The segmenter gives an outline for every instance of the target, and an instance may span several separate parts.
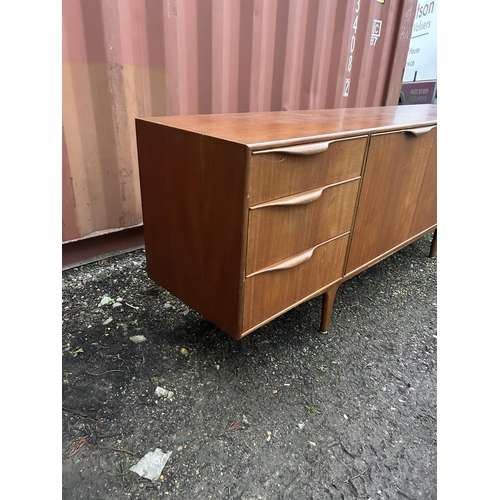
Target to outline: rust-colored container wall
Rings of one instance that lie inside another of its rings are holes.
[[[63,36],[63,116],[62,159],[63,243],[140,225],[142,221],[134,118],[149,116],[373,106],[397,104],[417,1],[410,0],[62,0]]]

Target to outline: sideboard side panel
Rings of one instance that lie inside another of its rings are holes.
[[[245,230],[245,187],[247,148],[243,146],[202,135],[138,120],[137,133],[147,267],[149,277],[232,336],[237,336],[241,321],[240,300],[243,263],[241,236]]]

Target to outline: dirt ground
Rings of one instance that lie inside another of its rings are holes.
[[[321,297],[308,301],[237,342],[147,278],[145,252],[141,250],[62,272],[62,499],[245,499],[311,499],[432,500],[437,498],[436,454],[437,258],[428,258],[431,235],[426,236],[339,287],[328,334],[319,333]],[[157,481],[145,479],[129,469],[155,448],[172,453]],[[163,397],[156,394],[157,386],[167,391]]]

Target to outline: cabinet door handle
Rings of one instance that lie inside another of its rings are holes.
[[[282,153],[294,155],[312,155],[322,153],[326,151],[332,141],[325,142],[317,142],[309,144],[279,148],[256,151],[253,151],[252,154],[278,153]]]
[[[414,136],[414,137],[418,137],[423,135],[427,133],[436,128],[436,126],[431,126],[429,127],[421,127],[413,129],[409,129],[403,131]]]

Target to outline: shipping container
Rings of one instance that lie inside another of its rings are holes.
[[[414,0],[62,0],[62,86],[63,128],[62,139],[63,269],[115,252],[137,248],[142,244],[141,234],[142,218],[134,121],[136,117],[174,115],[373,106],[398,104],[417,4]]]

